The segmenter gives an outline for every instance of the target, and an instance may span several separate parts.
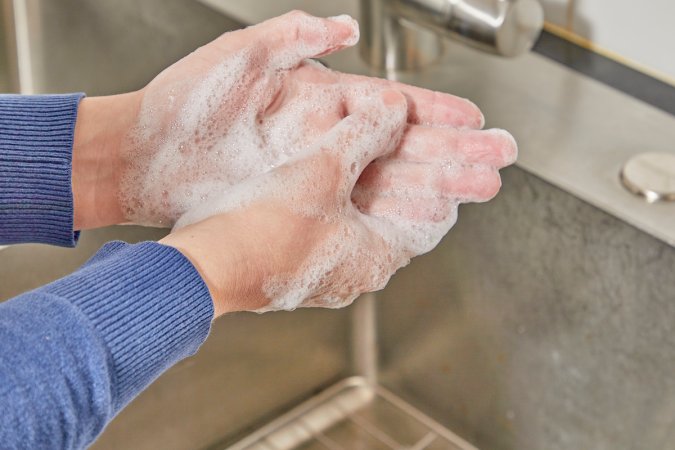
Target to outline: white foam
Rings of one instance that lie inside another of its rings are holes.
[[[347,205],[342,211],[323,210],[300,200],[306,197],[305,189],[321,185],[325,180],[315,179],[317,172],[286,170],[283,176],[261,176],[309,151],[323,134],[314,128],[311,118],[335,115],[334,107],[344,102],[342,87],[331,83],[296,83],[288,87],[293,95],[284,98],[280,109],[265,114],[272,93],[277,92],[284,81],[284,72],[268,67],[250,66],[257,59],[252,47],[233,55],[196,83],[175,83],[161,95],[150,90],[143,101],[138,127],[130,138],[131,145],[150,149],[145,158],[134,159],[129,155],[129,167],[122,180],[123,204],[130,220],[143,224],[182,227],[218,213],[239,209],[261,198],[275,197],[285,201],[294,213],[333,224],[337,232],[319,244],[294,273],[274,276],[264,282],[263,290],[271,303],[258,311],[289,310],[302,306],[341,307],[351,303],[362,291],[381,289],[397,269],[409,263],[410,258],[433,249],[455,222],[459,198],[446,199],[450,212],[437,222],[419,221],[402,217],[399,211],[393,210],[376,217],[361,214],[358,209],[365,205]],[[380,101],[380,88],[364,82],[349,87],[359,99],[356,109]],[[379,144],[375,135],[370,139],[361,139],[364,154]],[[375,235],[381,240],[381,250],[373,251],[373,243],[363,237]],[[422,193],[436,199],[441,194],[427,186]],[[355,23],[347,15],[332,20]],[[278,63],[282,66],[292,64],[289,59]],[[358,27],[350,43],[358,39]],[[172,119],[162,121],[167,113]]]

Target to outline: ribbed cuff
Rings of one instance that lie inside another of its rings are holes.
[[[195,353],[207,337],[214,314],[212,299],[207,287],[193,265],[177,249],[152,242],[131,245],[121,242],[111,242],[102,247],[97,254],[76,272],[40,289],[70,300],[88,319],[109,350],[114,376],[113,404],[116,412],[129,402],[162,373],[180,360]]]
[[[15,95],[0,95],[0,244],[31,242],[73,247],[78,239],[78,233],[73,231],[73,199],[71,179],[72,153],[75,124],[79,102],[84,94],[78,94],[29,96]]]

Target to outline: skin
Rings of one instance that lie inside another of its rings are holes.
[[[373,160],[394,150],[405,126],[406,100],[398,91],[383,91],[381,100],[339,122],[302,156],[260,177],[246,181],[237,187],[238,193],[252,193],[249,200],[227,212],[177,230],[161,242],[179,249],[200,268],[207,285],[220,287],[212,292],[218,315],[222,311],[260,309],[269,303],[263,284],[272,277],[291,283],[302,280],[306,263],[313,265],[312,256],[318,251],[330,254],[338,244],[339,250],[330,257],[332,261],[322,282],[305,292],[304,306],[323,303],[323,297],[328,296],[348,303],[361,292],[381,288],[393,272],[410,256],[389,246],[379,231],[351,201],[351,193],[360,173]],[[359,254],[367,255],[371,262],[387,269],[373,277],[374,272],[362,269],[363,259]],[[230,236],[237,237],[213,242],[213,235]],[[218,263],[211,263],[211,254],[219,259]],[[231,289],[233,279],[237,288]]]
[[[379,220],[401,217],[423,223],[443,222],[452,212],[451,197],[468,201],[488,201],[500,188],[499,169],[515,161],[517,150],[512,137],[503,131],[482,130],[483,116],[475,105],[457,97],[387,81],[334,72],[303,61],[307,58],[321,56],[353,44],[353,29],[344,22],[313,18],[300,12],[293,12],[249,28],[224,35],[165,70],[143,90],[126,94],[82,99],[78,112],[73,153],[74,229],[85,229],[129,222],[131,216],[120,185],[134,157],[153,153],[153,145],[131,144],[128,137],[138,125],[140,112],[149,99],[162,99],[173,93],[188,95],[189,89],[176,91],[176,86],[189,85],[242,49],[255,46],[256,66],[282,64],[281,76],[271,82],[264,74],[252,77],[250,89],[266,94],[260,106],[263,122],[282,116],[298,99],[309,98],[321,86],[340,91],[339,100],[318,113],[309,112],[291,129],[298,130],[297,140],[314,150],[267,174],[258,174],[265,184],[292,171],[304,170],[323,182],[297,187],[300,192],[316,192],[301,200],[331,214],[347,209],[352,224],[358,224],[359,214]],[[292,200],[274,195],[255,198],[246,207],[224,212],[173,232],[160,242],[177,248],[194,264],[212,293],[216,314],[262,308],[269,302],[262,288],[265,279],[280,274],[292,274],[333,231],[336,223],[302,215],[287,206]],[[393,148],[372,150],[380,157],[374,161],[354,149],[364,147],[343,139],[341,148],[325,138],[338,127],[344,135],[354,134],[344,127],[356,127],[356,123],[344,119],[355,116],[366,120],[373,112],[361,101],[363,87],[381,92],[385,105],[404,109],[401,123],[389,125],[399,133],[391,137]],[[361,241],[374,243],[373,254],[392,256],[381,236],[369,229],[370,237]],[[355,162],[360,164],[348,191],[336,189],[346,181],[338,167],[346,167]],[[354,294],[383,287],[380,279],[375,285],[363,281],[354,284]],[[248,101],[245,94],[219,106],[224,112]],[[176,185],[198,181],[179,173],[166,178]],[[394,255],[390,275],[413,255]],[[161,109],[161,124],[173,123],[176,110]],[[336,277],[328,289],[339,289],[347,280]],[[159,125],[157,134],[167,133],[167,125]],[[156,225],[149,212],[146,223]],[[332,148],[331,158],[326,153],[326,148]],[[207,113],[218,116],[219,109]]]

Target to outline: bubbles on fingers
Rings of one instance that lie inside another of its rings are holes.
[[[290,309],[311,305],[340,307],[349,303],[362,292],[382,288],[395,270],[408,263],[411,257],[431,250],[454,223],[458,202],[463,199],[454,191],[444,198],[442,186],[435,185],[433,176],[416,186],[413,179],[405,189],[395,187],[397,178],[390,178],[391,192],[404,198],[376,215],[371,203],[357,199],[352,204],[352,188],[368,163],[393,151],[408,123],[408,106],[404,97],[396,92],[383,93],[383,87],[368,82],[346,86],[333,82],[333,74],[325,69],[312,69],[308,62],[299,79],[292,78],[292,57],[316,51],[313,45],[334,49],[306,34],[294,37],[304,42],[288,54],[278,56],[281,66],[269,65],[268,45],[247,47],[193,83],[174,84],[169,80],[156,91],[149,87],[141,109],[139,127],[130,139],[131,145],[152,149],[142,158],[128,160],[131,169],[123,181],[131,189],[125,205],[136,222],[181,227],[218,213],[237,211],[247,206],[264,202],[284,211],[279,227],[292,227],[298,217],[325,232],[305,259],[285,273],[265,278],[263,289],[271,304],[266,309]],[[386,198],[381,192],[370,192],[375,200]],[[294,20],[315,20],[299,14]],[[342,37],[337,46],[352,42]],[[334,23],[344,25],[347,20],[343,17]],[[330,28],[330,23],[318,21],[321,26]],[[317,29],[319,36],[331,33]],[[161,115],[169,110],[168,121]]]
[[[319,18],[300,11],[292,11],[284,15],[258,25],[257,28],[265,28],[262,43],[270,48],[273,54],[272,65],[282,70],[290,70],[306,59],[319,57],[356,44],[359,38],[359,30],[358,23],[348,15],[344,15],[327,18]]]

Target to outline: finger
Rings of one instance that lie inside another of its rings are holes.
[[[515,162],[517,155],[517,145],[512,135],[506,131],[501,129],[479,130],[468,130],[446,129],[417,125],[408,127],[395,156],[404,160],[421,162],[442,161],[452,161],[467,164],[480,164],[498,168],[502,168]]]
[[[439,92],[408,85],[399,82],[350,74],[340,74],[341,81],[347,86],[346,99],[348,109],[357,107],[364,87],[399,90],[407,97],[409,109],[408,118],[408,123],[432,126],[480,129],[484,126],[484,116],[478,107],[469,100],[449,94]],[[359,85],[359,89],[353,88]]]
[[[437,164],[415,163],[385,159],[376,161],[365,169],[358,181],[356,188],[362,191],[361,195],[369,195],[373,197],[394,196],[416,198],[439,198],[455,200],[462,203],[467,202],[483,202],[495,197],[501,186],[501,180],[497,169],[484,166],[450,166]]]
[[[274,66],[283,69],[289,69],[296,66],[305,59],[323,56],[336,51],[357,44],[359,37],[358,22],[346,15],[327,18],[315,17],[301,11],[292,11],[288,13],[261,23],[247,29],[248,33],[256,35],[251,38],[261,43],[268,50]]]
[[[341,164],[346,171],[352,187],[365,167],[375,159],[392,152],[398,145],[405,127],[407,106],[404,96],[397,91],[386,90],[370,100],[369,105],[340,121],[328,134],[327,140],[322,141],[322,145],[338,153]]]
[[[453,212],[457,208],[457,203],[444,198],[413,198],[402,195],[394,195],[390,196],[378,195],[372,195],[373,192],[361,189],[357,186],[354,191],[352,196],[352,200],[354,204],[361,213],[374,217],[394,219],[400,218],[417,223],[437,223],[445,221]]]
[[[498,171],[492,168],[482,167],[478,166],[469,169],[465,168],[458,170],[452,170],[445,173],[435,181],[434,188],[445,197],[451,197],[456,199],[459,203],[478,202],[485,202],[490,200],[496,196],[501,187],[501,179]]]

